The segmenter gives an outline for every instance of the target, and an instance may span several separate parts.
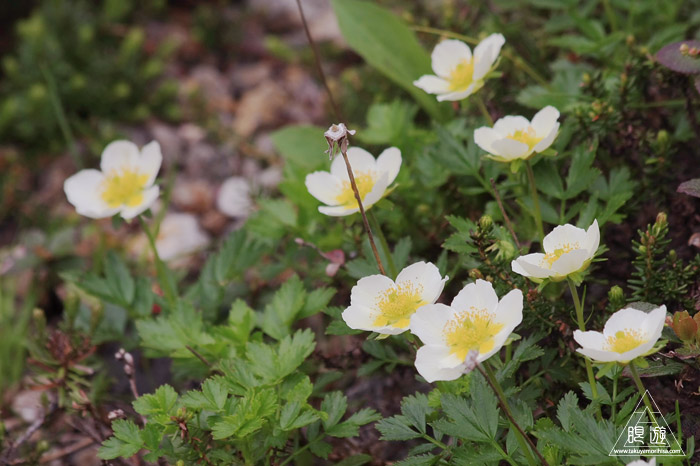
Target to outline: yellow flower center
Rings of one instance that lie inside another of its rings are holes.
[[[355,180],[361,199],[364,201],[365,196],[371,191],[375,183],[375,175],[371,172],[359,172],[354,174]],[[343,181],[342,190],[340,194],[336,197],[336,201],[347,209],[357,208],[357,202],[350,181]]]
[[[526,144],[531,149],[544,138],[538,137],[535,130],[531,125],[526,128],[521,130],[518,130],[511,134],[506,137],[508,138]]]
[[[473,307],[468,311],[463,312],[447,323],[443,329],[443,333],[450,348],[450,353],[456,355],[460,360],[464,360],[470,350],[476,350],[481,354],[487,353],[493,349],[495,343],[494,338],[503,328],[503,324],[491,321],[491,316],[486,309],[477,309]]]
[[[456,66],[450,74],[449,81],[449,90],[455,92],[464,91],[472,84],[474,67],[474,61],[465,59]]]
[[[639,346],[647,341],[639,330],[631,329],[627,329],[616,332],[614,336],[607,337],[606,342],[607,350],[619,353],[624,353],[638,347]]]
[[[104,202],[111,208],[115,208],[124,205],[128,207],[134,207],[143,202],[143,191],[149,176],[128,168],[124,168],[120,171],[114,170],[108,174],[102,184],[102,191],[101,196]]]
[[[552,251],[545,254],[542,260],[542,265],[547,267],[551,269],[554,263],[564,254],[581,248],[578,243],[571,244],[567,243]]]
[[[423,285],[415,285],[409,281],[397,283],[382,293],[377,299],[376,306],[381,314],[375,318],[374,325],[379,326],[391,326],[402,329],[408,327],[410,322],[410,318],[416,310],[427,303],[422,299]]]

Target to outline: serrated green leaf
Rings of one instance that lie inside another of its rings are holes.
[[[375,427],[382,435],[379,439],[394,441],[403,441],[421,437],[421,433],[414,430],[410,427],[410,421],[403,416],[399,415],[377,421]]]
[[[327,419],[323,420],[324,429],[327,431],[341,420],[347,409],[347,398],[340,391],[336,391],[327,394],[324,398],[321,405],[320,410],[328,415]]]
[[[174,408],[178,398],[177,392],[170,385],[162,385],[152,394],[146,394],[141,396],[133,402],[133,406],[136,411],[144,416],[156,414],[167,414]]]

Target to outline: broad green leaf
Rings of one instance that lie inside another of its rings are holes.
[[[376,428],[382,435],[379,439],[394,441],[403,441],[421,437],[421,433],[414,430],[410,427],[410,421],[402,415],[398,415],[381,420],[376,423]]]
[[[105,460],[121,457],[128,458],[137,453],[142,447],[144,442],[141,437],[139,429],[132,421],[126,420],[117,420],[112,423],[112,428],[114,432],[114,436],[106,440],[99,449],[98,457]]]
[[[332,0],[331,3],[336,14],[341,32],[349,45],[371,65],[411,94],[418,103],[434,118],[438,120],[444,119],[447,113],[448,106],[438,103],[435,96],[428,94],[414,86],[413,82],[425,74],[432,74],[430,56],[418,42],[414,32],[401,20],[392,13],[381,7],[369,2],[358,0]]]
[[[328,161],[328,155],[323,153],[328,148],[323,134],[326,129],[313,126],[288,126],[272,133],[271,138],[277,150],[282,156],[286,160],[302,167],[309,173],[313,171],[326,168]]]

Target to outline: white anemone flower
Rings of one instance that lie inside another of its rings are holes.
[[[499,301],[498,297],[490,282],[480,279],[463,288],[449,306],[442,304],[427,305],[418,310],[411,319],[410,328],[411,332],[419,337],[424,344],[417,352],[415,364],[418,371],[428,382],[456,379],[473,367],[471,352],[477,351],[476,362],[481,363],[497,352],[504,344],[511,333],[522,322],[523,298],[522,292],[517,289],[512,290]]]
[[[347,148],[347,154],[364,209],[368,209],[382,198],[390,185],[395,179],[401,167],[402,159],[400,150],[395,147],[386,148],[376,160],[370,153],[358,147]],[[330,172],[318,171],[306,176],[305,184],[310,194],[326,205],[318,208],[321,213],[331,216],[346,216],[360,211],[349,178],[345,162],[343,157],[336,157],[331,165]]]
[[[561,113],[553,106],[547,106],[538,112],[531,121],[522,116],[506,116],[496,121],[493,127],[482,127],[475,130],[474,135],[474,140],[477,145],[489,154],[489,157],[497,161],[508,162],[518,159],[528,159],[535,153],[539,153],[544,151],[552,145],[561,124],[557,121]]]
[[[666,317],[666,307],[663,305],[654,309],[648,313],[631,307],[624,308],[614,313],[607,321],[602,332],[575,330],[573,336],[575,340],[582,347],[576,351],[595,361],[602,362],[615,362],[626,363],[638,357],[649,354],[661,336]]]
[[[511,265],[514,272],[537,281],[548,278],[553,281],[560,281],[575,273],[585,270],[592,260],[598,248],[600,239],[600,233],[597,220],[595,220],[587,230],[568,224],[558,226],[545,236],[543,242],[544,253],[534,253],[519,257],[512,261]]]
[[[107,145],[101,156],[100,170],[92,169],[82,170],[64,181],[64,190],[69,201],[79,214],[92,218],[101,218],[110,217],[118,213],[126,220],[130,220],[145,211],[155,202],[159,195],[159,187],[154,182],[161,166],[162,156],[159,143],[154,141],[146,145],[139,151],[138,147],[130,141],[118,140]]]
[[[436,45],[431,55],[432,67],[435,75],[425,75],[412,83],[429,94],[437,94],[437,101],[457,101],[465,98],[479,90],[483,85],[487,74],[491,71],[505,41],[503,34],[492,34],[479,43],[475,48],[473,55],[469,46],[458,40],[444,40]]]
[[[400,272],[395,281],[386,276],[378,274],[364,277],[358,281],[351,291],[351,305],[342,312],[343,319],[350,328],[377,332],[381,334],[399,334],[407,330],[412,316],[416,311],[423,306],[434,303],[439,297],[448,278],[442,278],[438,269],[433,263],[417,262],[405,268]]]
[[[181,258],[204,248],[209,242],[209,237],[200,227],[196,216],[186,213],[169,213],[162,219],[156,240],[156,248],[161,259],[165,261],[169,261]]]

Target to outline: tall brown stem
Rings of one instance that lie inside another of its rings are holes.
[[[361,197],[359,192],[347,154],[346,148],[341,145],[341,152],[343,156],[352,188],[357,202],[370,243],[373,252],[379,269],[382,274],[386,275],[384,267],[381,261],[367,217],[363,206]]]

